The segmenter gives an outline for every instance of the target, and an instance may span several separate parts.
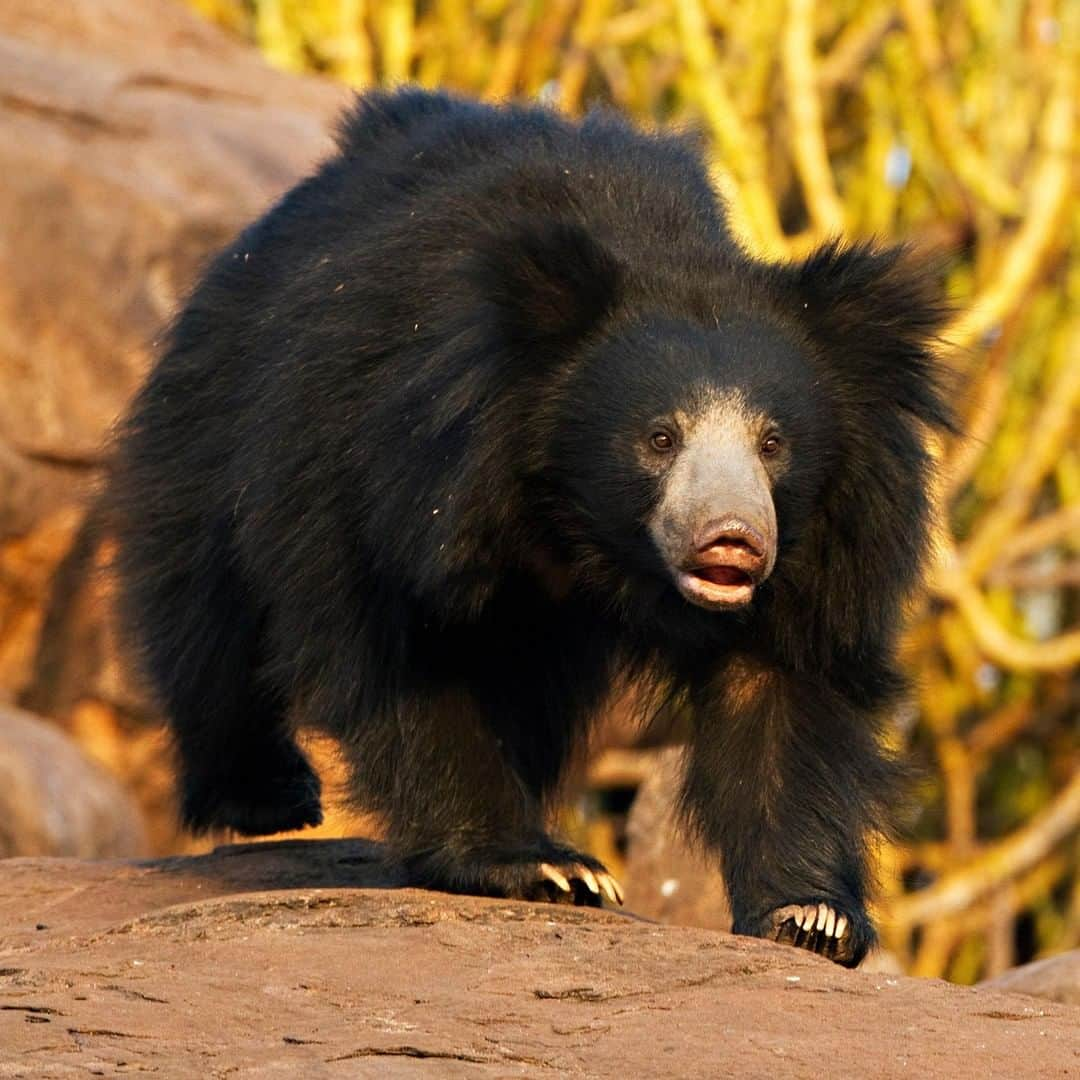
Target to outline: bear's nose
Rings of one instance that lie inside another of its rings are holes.
[[[703,553],[713,548],[724,547],[743,549],[757,560],[765,559],[767,544],[762,532],[741,518],[727,518],[720,521],[711,521],[698,530],[695,540],[696,551]]]

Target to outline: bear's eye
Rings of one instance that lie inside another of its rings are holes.
[[[762,440],[760,451],[764,456],[772,456],[779,452],[782,446],[782,442],[779,436],[775,433],[771,433]]]
[[[674,438],[668,431],[659,430],[652,433],[650,437],[650,444],[654,450],[663,453],[669,453],[674,447]]]

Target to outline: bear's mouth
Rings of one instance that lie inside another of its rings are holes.
[[[760,580],[763,560],[746,550],[742,545],[716,545],[701,556],[691,565],[677,571],[676,580],[680,591],[687,600],[699,606],[711,609],[729,609],[742,607],[749,603]]]

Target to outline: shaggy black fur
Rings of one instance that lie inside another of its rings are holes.
[[[733,243],[695,147],[681,138],[648,136],[605,114],[575,125],[539,108],[485,106],[409,89],[362,99],[342,127],[339,153],[231,244],[200,282],[118,435],[111,495],[123,613],[177,739],[187,825],[264,834],[320,821],[319,782],[291,736],[297,722],[335,733],[354,766],[356,801],[385,816],[392,844],[419,884],[497,895],[536,895],[537,863],[600,865],[548,838],[544,813],[615,677],[629,676],[686,705],[693,720],[683,801],[691,828],[722,860],[739,933],[770,934],[777,907],[825,901],[851,921],[839,961],[856,964],[874,939],[865,911],[867,837],[886,824],[893,768],[878,744],[878,722],[902,687],[893,662],[894,635],[927,546],[927,469],[922,430],[949,424],[929,346],[943,314],[931,287],[898,251],[829,246],[796,266],[757,262]],[[733,390],[784,430],[791,460],[772,490],[779,530],[776,568],[743,611],[703,610],[680,595],[646,528],[663,504],[664,475],[641,458],[654,417],[693,410],[704,390]]]

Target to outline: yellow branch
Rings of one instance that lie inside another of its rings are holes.
[[[1034,708],[1033,704],[1028,698],[1006,703],[990,715],[981,720],[968,732],[966,740],[968,748],[973,757],[981,759],[1010,742],[1018,735],[1032,725],[1042,713]]]
[[[367,4],[365,0],[340,0],[339,14],[339,30],[335,42],[339,55],[335,71],[344,81],[358,89],[372,85],[375,77],[373,51],[365,26]]]
[[[820,62],[817,69],[818,81],[820,89],[831,89],[855,82],[887,34],[898,26],[899,20],[895,10],[890,6],[866,4],[842,30],[831,50]]]
[[[571,46],[567,53],[559,79],[559,105],[563,111],[573,114],[579,112],[582,106],[582,97],[588,73],[589,58],[594,47],[610,14],[613,0],[585,0],[573,29]]]
[[[264,0],[255,8],[254,23],[254,32],[257,43],[271,63],[288,70],[301,71],[307,66],[303,46],[294,29],[288,26],[285,11],[281,0]]]
[[[598,43],[607,46],[624,46],[643,37],[668,18],[669,14],[666,4],[655,4],[647,7],[637,7],[610,17],[602,29]]]
[[[961,572],[940,574],[938,585],[940,593],[955,604],[968,626],[978,646],[990,660],[1004,668],[1015,671],[1066,671],[1080,663],[1080,631],[1071,631],[1045,641],[1036,642],[1018,637],[1002,626],[977,588]]]
[[[1015,216],[1020,210],[1021,202],[1018,194],[1012,186],[992,172],[983,156],[959,124],[960,109],[947,81],[947,61],[939,38],[933,6],[929,0],[900,0],[901,9],[925,77],[925,101],[939,150],[958,180],[973,194],[997,212],[1005,216]]]
[[[732,173],[738,184],[738,192],[748,222],[758,243],[773,254],[786,252],[786,243],[774,201],[765,178],[765,171],[760,155],[743,123],[722,79],[706,16],[699,0],[675,0],[680,38],[688,67],[693,74],[698,104],[719,145],[725,167]]]
[[[887,917],[894,929],[904,930],[961,912],[995,889],[1029,870],[1049,855],[1056,845],[1080,827],[1080,773],[1077,773],[1046,810],[1008,837],[993,846],[958,870],[944,877],[928,888],[890,901]]]
[[[524,59],[525,43],[530,26],[532,7],[530,3],[517,2],[504,17],[501,29],[502,33],[496,50],[491,73],[483,97],[496,101],[509,97],[513,92],[518,82]]]
[[[1004,566],[1069,538],[1080,543],[1080,504],[1063,507],[1032,520],[1022,531],[1014,533],[1002,545],[998,564]]]
[[[814,0],[789,0],[782,46],[782,60],[793,156],[812,222],[821,236],[840,235],[844,228],[844,210],[836,189],[827,153],[814,50]]]
[[[414,45],[413,5],[411,0],[382,0],[375,8],[379,41],[382,60],[382,77],[384,82],[392,85],[407,81],[409,77]]]
[[[964,435],[954,441],[940,471],[943,501],[951,501],[970,480],[999,427],[1007,403],[1010,386],[1008,363],[1015,345],[1021,307],[1013,312],[1005,322],[1002,333],[983,359],[979,380],[967,396],[976,400],[962,420]]]
[[[956,347],[967,347],[979,340],[985,332],[1000,323],[1034,282],[1059,238],[1057,226],[1069,203],[1074,166],[1071,155],[1075,135],[1077,82],[1075,62],[1064,56],[1056,69],[1055,87],[1046,105],[1040,125],[1040,158],[1029,187],[1027,216],[1013,238],[992,276],[992,284],[974,299],[968,308],[946,331],[945,338]]]
[[[1080,353],[1080,319],[1062,331],[1061,344],[1065,354],[1056,376],[1046,389],[1043,404],[1031,423],[1031,437],[1010,475],[1002,497],[989,509],[960,555],[960,569],[967,580],[978,581],[998,558],[1001,550],[1026,514],[1045,476],[1054,466],[1074,435],[1075,414],[1080,402],[1080,363],[1075,362]]]
[[[1031,871],[1004,886],[999,894],[939,923],[931,924],[936,933],[927,935],[925,947],[921,947],[907,971],[909,975],[926,978],[944,977],[950,952],[961,936],[983,932],[990,923],[1004,911],[1011,921],[1027,907],[1048,893],[1070,869],[1071,860],[1064,856],[1052,856],[1034,867]]]

